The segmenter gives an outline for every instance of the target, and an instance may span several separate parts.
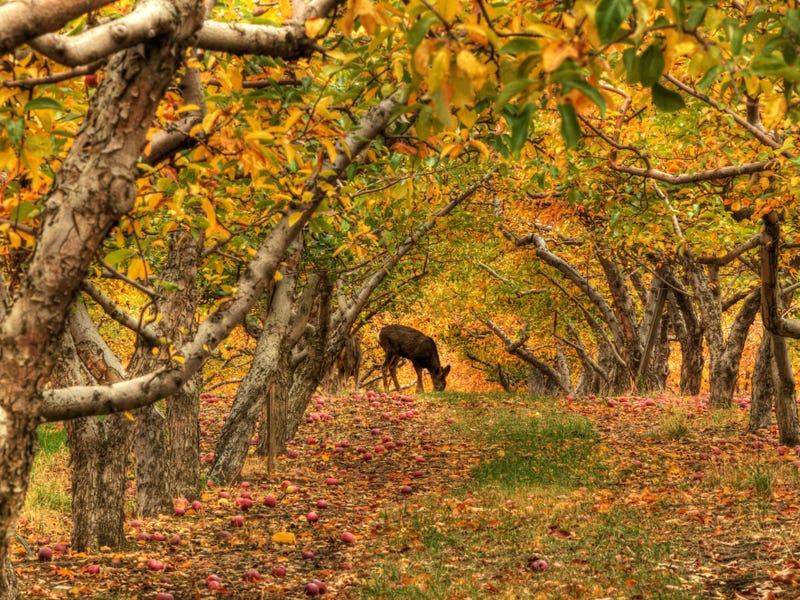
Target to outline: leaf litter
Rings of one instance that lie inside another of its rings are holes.
[[[599,434],[597,453],[609,470],[599,487],[578,486],[545,498],[533,494],[512,499],[493,493],[475,494],[463,488],[475,466],[506,453],[501,444],[484,446],[474,433],[490,414],[504,411],[533,418],[539,401],[513,396],[475,396],[470,402],[442,402],[438,397],[355,393],[345,397],[314,396],[305,422],[271,478],[266,476],[264,460],[252,455],[245,466],[242,484],[224,488],[208,486],[200,498],[175,501],[186,513],[125,522],[129,546],[123,550],[80,554],[50,540],[27,535],[24,526],[13,549],[21,586],[28,597],[156,599],[159,593],[179,598],[302,598],[323,588],[331,598],[384,597],[382,592],[365,593],[390,565],[403,573],[393,585],[414,588],[424,598],[431,582],[430,572],[413,572],[428,543],[409,523],[431,517],[431,505],[437,508],[426,534],[445,536],[451,528],[476,542],[455,548],[442,566],[455,583],[480,576],[480,590],[498,597],[655,597],[665,593],[681,597],[765,599],[800,597],[800,482],[798,450],[779,445],[775,429],[745,435],[748,401],[740,398],[729,411],[712,411],[704,398],[575,398],[552,401],[555,409],[587,417]],[[587,522],[619,510],[641,511],[649,521],[649,543],[670,542],[671,555],[656,568],[676,574],[681,583],[670,590],[647,589],[634,593],[633,559],[619,554],[613,566],[617,582],[632,571],[628,584],[583,585],[591,565],[579,527],[555,520],[536,534],[551,553],[506,546],[494,533],[509,514],[532,515],[540,502],[549,502],[554,515],[567,507],[588,507]],[[207,432],[202,441],[206,461],[231,402],[217,398],[201,405]],[[50,562],[37,560],[37,549],[46,544],[56,549]],[[462,588],[455,584],[447,598],[471,597]],[[264,503],[268,495],[275,498],[274,506]]]

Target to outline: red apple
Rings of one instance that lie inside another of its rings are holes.
[[[39,561],[52,561],[53,551],[49,546],[44,546],[38,550],[37,556]]]
[[[248,582],[255,582],[260,581],[262,577],[258,570],[254,568],[249,568],[244,571],[243,576],[244,580]]]
[[[316,507],[320,509],[324,509],[328,507],[328,504],[326,500],[322,499],[321,499],[317,501],[316,506]]]
[[[147,568],[155,571],[159,571],[164,569],[164,564],[162,561],[155,559],[149,559],[147,563]]]
[[[242,527],[244,523],[245,519],[244,516],[240,515],[235,515],[231,517],[231,525],[234,527]]]
[[[314,512],[312,511],[308,513],[306,517],[308,522],[314,522],[318,521],[318,515]]]
[[[277,500],[275,496],[273,495],[269,494],[264,497],[264,504],[269,507],[275,507],[277,504]]]
[[[340,538],[342,542],[349,544],[354,543],[355,539],[355,538],[354,534],[348,531],[346,531],[341,534]]]
[[[285,565],[274,565],[271,569],[271,574],[275,577],[285,577],[287,571]]]

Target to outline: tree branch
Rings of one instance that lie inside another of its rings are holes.
[[[39,0],[35,2],[28,0],[14,0],[0,4],[0,54],[4,54],[10,51],[45,32],[56,31],[72,20],[91,11],[113,3],[113,0],[71,0],[67,2],[60,0]]]
[[[156,347],[160,346],[162,343],[161,339],[157,332],[150,328],[139,319],[134,317],[123,310],[109,297],[99,288],[88,280],[84,280],[82,287],[83,291],[97,303],[110,318],[139,335],[151,346]]]
[[[233,295],[200,324],[194,337],[186,342],[168,365],[149,374],[110,386],[81,386],[44,392],[40,416],[49,421],[69,419],[82,416],[106,414],[139,408],[171,395],[202,367],[203,363],[256,303],[273,277],[290,243],[299,233],[337,179],[342,176],[349,165],[388,125],[401,104],[393,95],[373,107],[364,115],[356,129],[348,133],[342,143],[337,144],[336,162],[321,164],[319,173],[307,182],[306,188],[311,194],[307,203],[290,211],[282,217],[261,243],[255,255],[238,280]]]
[[[137,6],[133,12],[110,22],[90,29],[76,36],[51,33],[36,38],[30,41],[31,48],[59,63],[73,67],[90,63],[170,31],[175,25],[176,15],[170,4],[161,0],[150,0]]]

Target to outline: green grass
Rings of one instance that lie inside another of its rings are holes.
[[[31,521],[53,529],[53,521],[57,520],[56,515],[62,516],[71,512],[71,495],[68,463],[69,457],[66,432],[60,424],[43,424],[37,430],[39,450],[34,460],[34,465],[23,513],[29,516]]]
[[[58,424],[47,423],[38,427],[37,431],[38,443],[40,451],[48,455],[52,455],[66,448],[67,444],[67,434],[63,427]]]
[[[578,416],[541,409],[526,415],[503,415],[493,422],[485,437],[485,442],[488,448],[499,448],[492,458],[473,469],[472,475],[477,484],[496,483],[508,488],[582,486],[592,481],[597,475],[595,467],[600,466],[589,460],[598,436],[590,423]]]
[[[677,410],[673,410],[670,414],[665,417],[662,421],[656,432],[656,437],[668,440],[679,440],[687,436],[691,433],[691,428],[687,416],[683,411]]]
[[[609,597],[642,597],[672,599],[697,598],[697,590],[684,591],[675,557],[678,553],[669,540],[657,539],[652,518],[645,510],[606,501],[614,496],[611,470],[605,462],[598,434],[587,418],[560,410],[553,402],[533,400],[525,404],[516,397],[499,394],[484,396],[445,393],[436,398],[457,408],[459,433],[476,440],[484,450],[482,461],[471,470],[471,479],[460,486],[415,499],[414,510],[403,508],[385,516],[395,544],[360,592],[360,598],[403,599],[441,598],[538,597],[553,599]],[[535,557],[545,558],[551,566],[546,572],[534,573],[527,562]]]

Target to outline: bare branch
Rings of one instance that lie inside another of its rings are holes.
[[[746,252],[759,247],[760,245],[760,235],[756,234],[751,238],[722,256],[703,256],[697,257],[697,261],[703,264],[707,264],[719,266],[727,264],[731,262]]]
[[[75,18],[106,5],[111,4],[113,0],[71,0],[67,2],[63,0],[39,0],[35,2],[28,0],[14,0],[0,4],[0,54],[6,53],[34,38],[48,32],[56,31]]]
[[[201,122],[207,111],[203,96],[203,91],[199,73],[195,68],[187,69],[181,84],[184,102],[184,106],[196,106],[196,109],[189,110],[179,122],[173,125],[170,129],[158,132],[151,140],[150,147],[144,162],[149,166],[153,166],[173,155],[175,152],[188,145],[193,145],[195,141],[190,135],[192,128]]]
[[[204,23],[198,34],[195,46],[202,49],[228,52],[234,54],[258,54],[284,58],[296,58],[308,56],[317,48],[316,43],[305,34],[305,21],[312,18],[324,18],[345,0],[318,0],[311,3],[305,8],[296,5],[295,9],[303,12],[295,15],[293,21],[286,25],[279,27],[241,23],[225,23],[209,20]]]
[[[52,33],[40,36],[30,41],[30,45],[38,52],[59,63],[71,66],[85,65],[165,33],[174,27],[176,16],[172,6],[162,0],[150,0],[140,5],[131,13],[113,21],[90,29],[76,36],[69,36]]]
[[[109,317],[139,335],[151,346],[156,347],[160,346],[162,342],[160,336],[153,330],[145,325],[141,320],[134,317],[123,310],[109,297],[99,288],[88,280],[84,280],[82,288],[103,310]]]
[[[620,172],[656,180],[675,185],[694,183],[724,179],[737,176],[768,171],[773,166],[774,160],[761,161],[724,167],[692,173],[675,175],[654,168],[642,168],[625,165],[613,165],[609,167]]]

